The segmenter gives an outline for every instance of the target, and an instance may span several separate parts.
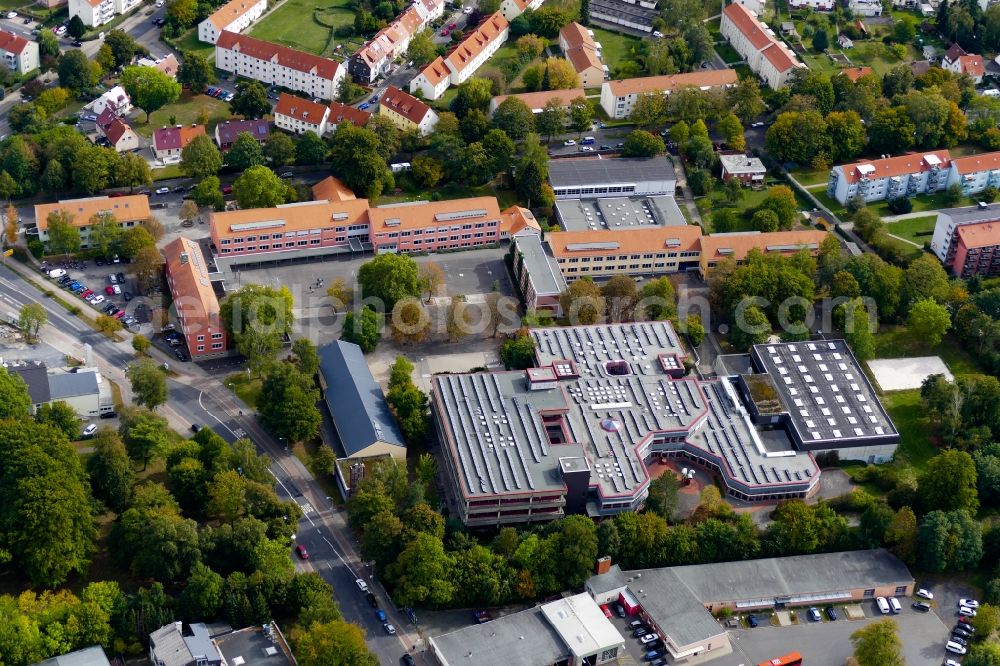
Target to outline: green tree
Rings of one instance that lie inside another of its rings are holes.
[[[224,203],[224,199],[221,190],[221,186],[219,178],[214,176],[203,176],[203,179],[195,187],[192,193],[193,200],[199,204],[205,206],[212,206],[217,210],[222,210]]]
[[[0,419],[8,419],[19,420],[28,418],[31,405],[31,401],[26,384],[19,374],[10,374],[4,367],[0,372]]]
[[[179,610],[182,616],[189,620],[206,620],[216,618],[223,602],[224,579],[203,563],[198,562],[193,565],[186,585],[179,598]]]
[[[130,500],[135,482],[135,473],[122,440],[116,432],[108,428],[100,428],[92,441],[94,453],[87,461],[87,467],[94,496],[116,512],[122,512],[127,506]]]
[[[450,575],[452,556],[446,552],[441,539],[419,531],[402,551],[397,559],[388,569],[388,577],[395,582],[394,597],[397,603],[409,606],[417,605],[442,606],[450,602],[455,592],[455,587]]]
[[[639,307],[644,309],[646,317],[652,320],[661,320],[671,317],[676,312],[675,295],[673,286],[668,277],[662,277],[647,281],[640,290],[640,300]]]
[[[130,65],[134,58],[137,49],[137,45],[134,39],[124,31],[119,29],[115,29],[107,32],[104,38],[104,43],[110,47],[115,60],[115,68]]]
[[[1000,666],[1000,643],[994,642],[990,642],[971,645],[964,661],[965,666]],[[943,6],[948,3],[942,3]]]
[[[364,631],[359,625],[336,619],[324,623],[314,622],[307,627],[295,627],[291,633],[291,640],[295,650],[296,659],[301,666],[377,666],[379,662],[377,657],[369,652],[365,639]]]
[[[330,157],[334,174],[343,180],[353,191],[370,199],[375,199],[386,189],[393,187],[395,182],[388,166],[381,154],[381,144],[379,138],[373,131],[366,128],[359,128],[350,123],[341,123],[333,136]]]
[[[126,412],[119,430],[128,454],[131,459],[143,462],[143,471],[147,468],[149,462],[155,458],[163,457],[168,445],[165,420],[155,415],[152,411],[141,408],[134,408],[134,412]]]
[[[50,212],[47,218],[48,238],[49,249],[52,254],[59,255],[67,255],[74,254],[80,250],[81,240],[79,229],[73,225],[73,215],[63,210]]]
[[[751,228],[763,232],[774,232],[779,230],[780,221],[776,212],[766,208],[762,208],[755,212],[750,223]]]
[[[952,512],[933,511],[925,515],[919,524],[917,543],[918,561],[925,570],[930,572],[961,571],[977,565],[982,557],[983,549],[981,525],[964,509]]]
[[[755,77],[749,76],[741,78],[736,86],[727,90],[727,103],[730,108],[744,124],[750,123],[764,112],[765,108],[759,85]]]
[[[781,113],[765,134],[765,148],[781,161],[809,164],[817,154],[829,150],[829,141],[826,122],[820,113],[815,111]]]
[[[669,114],[666,97],[658,95],[643,95],[638,98],[629,117],[639,128],[650,129],[664,125]],[[675,126],[683,123],[682,127],[687,128],[687,123],[680,119]],[[684,141],[688,140],[685,135]]]
[[[265,160],[263,150],[261,146],[250,132],[241,132],[225,155],[224,161],[227,166],[239,171],[245,171],[251,167],[263,165]]]
[[[19,312],[18,321],[18,327],[22,330],[29,341],[36,340],[40,329],[48,322],[48,317],[47,312],[41,304],[37,303],[29,303],[22,306]]]
[[[902,644],[897,634],[897,624],[891,620],[885,619],[870,624],[858,630],[851,634],[851,640],[854,646],[854,657],[860,666],[904,666],[905,662],[902,652]]]
[[[685,320],[684,327],[692,345],[698,348],[704,340],[706,333],[700,316],[695,314],[690,314]]]
[[[365,307],[357,311],[350,311],[346,313],[341,334],[343,340],[359,345],[364,353],[369,353],[375,349],[381,337],[379,321],[379,315],[371,308]]]
[[[444,165],[434,158],[427,155],[418,155],[413,159],[411,169],[414,179],[421,185],[428,188],[433,188],[440,182],[444,175]]]
[[[309,166],[323,163],[326,159],[328,151],[328,147],[322,138],[311,132],[306,132],[296,143],[295,163],[299,165],[305,165]]]
[[[554,136],[564,133],[568,122],[568,115],[566,109],[559,99],[555,98],[546,102],[541,111],[536,117],[535,126],[538,132],[546,137],[550,142]]]
[[[977,609],[977,613],[972,622],[978,634],[985,640],[993,635],[1000,626],[1000,609],[993,605],[988,603],[984,603]]]
[[[856,111],[835,111],[826,115],[826,122],[830,141],[831,159],[837,163],[845,162],[859,155],[864,147],[866,139],[864,124]]]
[[[588,279],[577,279],[570,283],[566,290],[561,293],[559,299],[562,310],[568,318],[576,324],[585,325],[591,325],[600,322],[605,314],[607,305],[601,290],[594,282]]]
[[[76,94],[90,89],[97,84],[100,74],[100,66],[90,61],[80,49],[70,49],[59,58],[57,72],[60,86],[71,90]]]
[[[300,373],[295,366],[287,363],[279,363],[271,366],[264,375],[258,407],[259,417],[263,426],[276,436],[291,443],[304,441],[313,437],[318,433],[322,417],[316,405],[319,399],[319,393],[313,386],[312,376]]]
[[[62,400],[52,402],[40,405],[36,411],[35,417],[37,422],[50,424],[64,433],[68,439],[76,439],[79,433],[80,420],[75,409]]]
[[[451,110],[459,119],[463,119],[470,111],[477,110],[487,113],[492,95],[492,82],[488,79],[477,77],[471,77],[459,86],[455,97],[451,105]]]
[[[515,97],[507,97],[498,106],[492,117],[492,123],[497,129],[501,130],[510,138],[516,140],[522,139],[528,133],[534,131],[535,117],[530,108],[521,100]]]
[[[934,510],[950,511],[965,510],[974,516],[979,507],[976,466],[972,457],[967,452],[950,449],[941,452],[930,459],[927,464],[926,471],[919,477],[918,494],[924,507],[929,511]]]
[[[823,54],[829,46],[829,38],[826,29],[820,28],[814,32],[812,39],[812,46],[815,51]]]
[[[50,31],[43,30],[37,35],[37,39],[39,46],[39,54],[41,58],[57,58],[60,54],[60,48],[58,38]]]
[[[284,166],[291,163],[294,159],[295,155],[295,145],[292,139],[287,134],[281,133],[272,133],[266,141],[264,148],[264,153],[269,162],[276,167]]]
[[[182,62],[178,70],[177,77],[178,82],[188,87],[192,93],[200,94],[209,86],[216,82],[215,68],[203,54],[193,51],[185,51],[182,55]]]
[[[120,516],[111,533],[111,543],[118,558],[127,565],[134,575],[162,580],[173,580],[187,577],[200,556],[196,521],[182,518],[175,502],[168,505],[156,507],[130,507]]]
[[[914,145],[914,137],[916,129],[905,108],[897,106],[878,111],[873,119],[869,124],[869,150],[873,152],[896,153],[908,150]]]
[[[149,123],[150,114],[177,100],[181,91],[181,85],[170,76],[155,67],[127,66],[123,71],[120,77],[120,82],[130,97],[134,105],[146,112],[146,123]]]
[[[951,319],[947,308],[926,297],[918,301],[912,305],[908,314],[907,321],[909,332],[914,338],[934,347],[940,343],[944,335],[951,326]]]
[[[258,165],[247,168],[233,183],[233,194],[241,209],[260,208],[270,208],[284,203],[289,194],[289,188],[272,170],[265,166]]]
[[[678,494],[680,487],[679,481],[672,471],[668,470],[650,483],[648,496],[646,502],[646,509],[659,515],[670,521],[677,506]]]
[[[506,368],[511,369],[521,369],[532,367],[534,363],[535,345],[534,339],[529,335],[524,335],[518,334],[513,337],[507,339],[502,343],[500,351],[500,357]]]
[[[128,368],[128,372],[135,403],[152,410],[166,402],[168,395],[165,374],[155,363],[149,360],[131,364]]]
[[[248,284],[227,297],[221,304],[221,314],[228,333],[235,340],[238,351],[246,357],[248,366],[257,374],[276,355],[284,338],[290,334],[293,322],[293,296],[287,286],[276,288],[254,284]]]
[[[363,298],[377,298],[384,306],[386,312],[390,312],[398,301],[408,297],[417,298],[420,293],[417,263],[406,255],[384,254],[378,256],[362,265],[358,272],[358,281],[361,286]]]
[[[415,66],[419,68],[429,63],[437,57],[437,47],[433,41],[433,35],[430,30],[423,30],[412,37],[408,47],[406,56]]]
[[[644,130],[634,130],[628,134],[624,142],[624,146],[622,150],[622,156],[627,157],[652,157],[662,154],[665,150],[665,146],[662,138]]]
[[[508,171],[514,157],[516,147],[513,140],[505,133],[498,129],[491,129],[486,133],[481,142],[484,150],[490,159],[490,175]]]
[[[223,160],[222,155],[211,138],[206,135],[197,135],[182,149],[180,167],[181,173],[188,177],[198,180],[202,180],[217,175],[222,166]],[[218,192],[218,185],[214,188]]]
[[[233,98],[230,102],[230,110],[232,114],[250,119],[261,118],[272,111],[264,86],[258,81],[252,80],[241,80],[238,84]]]
[[[578,97],[571,101],[569,117],[571,126],[573,130],[581,134],[591,128],[596,112],[594,104],[585,97]]]
[[[866,361],[875,355],[876,348],[873,327],[870,315],[861,299],[857,298],[843,305],[846,309],[845,322],[845,337],[855,356],[859,361]]]
[[[716,124],[716,128],[725,138],[725,143],[730,149],[738,151],[743,151],[746,146],[744,134],[744,128],[736,114],[730,113],[719,120]]]

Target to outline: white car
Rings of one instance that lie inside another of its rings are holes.
[[[112,286],[112,289],[115,295],[120,295],[122,294],[122,290],[120,285],[116,284]]]
[[[916,591],[916,596],[929,600],[933,600],[935,596],[931,592],[925,589],[921,588]]]
[[[388,635],[394,635],[396,634],[396,630],[394,626],[393,625],[388,623],[384,623],[383,626]]]
[[[977,609],[980,604],[978,600],[972,599],[960,599],[958,603],[959,607],[963,606],[969,608]]]
[[[595,150],[593,146],[583,146],[580,148],[581,152],[594,152]]]
[[[65,25],[61,25],[56,29],[55,34],[59,36],[60,36],[64,35],[67,31],[67,27]]]
[[[360,591],[364,593],[368,593],[368,587],[365,581],[359,578],[355,582]]]
[[[462,11],[462,13],[467,15],[472,13],[474,8],[470,7],[464,7]]]
[[[10,11],[6,14],[8,19],[13,19],[18,17],[18,13],[15,11]]]
[[[968,607],[962,605],[959,609],[959,615],[967,617],[974,617],[977,615],[977,611],[975,609]]]
[[[960,666],[962,665],[958,662],[952,659],[946,659],[944,663],[944,666]]]
[[[574,146],[576,145],[576,141],[571,139],[570,140],[566,140],[563,145],[566,146]]]
[[[956,654],[962,655],[966,654],[967,650],[965,647],[959,644],[952,641],[948,641],[945,647],[947,651]]]
[[[650,633],[642,636],[640,640],[642,644],[646,644],[651,643],[659,637],[655,634]]]
[[[167,194],[171,191],[169,187],[160,187],[155,190],[155,194],[160,195]]]
[[[97,296],[92,299],[94,300],[91,300],[91,304],[95,306],[96,306],[105,301],[105,297],[101,295],[97,295]]]
[[[97,424],[89,424],[83,431],[83,436],[87,437],[92,436],[96,432],[97,428]]]

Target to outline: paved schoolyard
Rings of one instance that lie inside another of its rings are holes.
[[[936,356],[890,359],[880,359],[869,361],[868,364],[879,387],[884,391],[919,389],[924,379],[933,374],[943,374],[949,381],[954,379],[947,366],[940,357]]]

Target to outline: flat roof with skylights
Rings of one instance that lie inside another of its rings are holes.
[[[790,431],[800,449],[811,450],[898,443],[899,435],[864,373],[844,340],[822,340],[820,341],[755,345],[750,351],[755,367],[771,376],[789,421]]]
[[[688,224],[673,196],[655,196],[653,197],[612,197],[596,199],[567,199],[556,201],[556,216],[561,226],[568,231],[579,231],[608,229],[612,230],[644,226],[682,226]]]

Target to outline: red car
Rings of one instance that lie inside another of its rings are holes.
[[[94,293],[91,289],[87,289],[80,293],[80,298],[84,299],[93,294]]]
[[[126,314],[124,310],[120,310],[114,314],[114,317],[119,318],[117,319],[122,319],[125,315]]]
[[[230,185],[226,185],[222,186],[221,190],[224,195],[228,195],[232,193],[232,186]]]
[[[457,27],[457,23],[454,23],[449,24],[448,27],[450,30],[455,30]]]
[[[114,295],[114,291],[112,286],[106,286],[104,290],[108,296],[112,296]]]
[[[304,560],[309,559],[308,553],[304,546],[300,545],[295,546],[295,551],[298,557]]]
[[[443,36],[447,36],[450,34],[450,30],[446,28],[445,28],[441,30],[440,35]]]
[[[606,617],[610,619],[612,617],[612,613],[607,604],[602,604],[600,607],[601,609],[604,613]]]

